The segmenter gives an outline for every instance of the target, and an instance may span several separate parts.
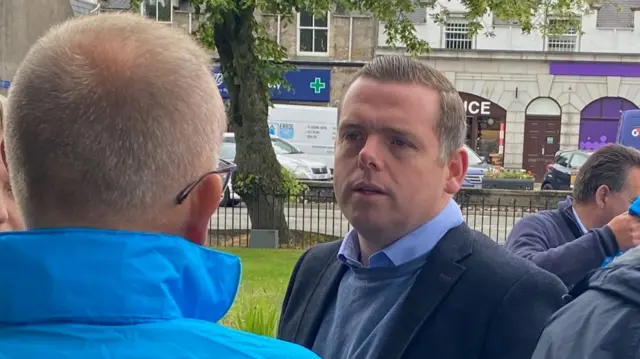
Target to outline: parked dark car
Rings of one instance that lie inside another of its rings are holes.
[[[576,174],[582,165],[586,162],[587,158],[591,155],[592,151],[576,150],[570,150],[568,151],[560,151],[556,153],[553,163],[546,165],[547,169],[542,184],[542,190],[568,190],[572,189]]]

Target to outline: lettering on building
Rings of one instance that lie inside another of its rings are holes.
[[[472,115],[491,115],[491,102],[487,101],[481,101],[483,102],[475,101],[464,101],[464,104],[467,114]]]

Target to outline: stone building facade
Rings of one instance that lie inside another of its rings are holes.
[[[451,0],[446,5],[451,16],[443,23],[437,23],[429,16],[440,12],[439,5],[432,9],[417,9],[413,17],[418,37],[428,42],[432,49],[431,54],[420,59],[446,74],[455,85],[467,105],[467,144],[492,163],[531,170],[540,181],[545,174],[547,165],[554,162],[557,151],[577,149],[591,151],[618,140],[618,135],[627,135],[619,130],[621,112],[640,108],[640,60],[637,55],[640,23],[640,0],[614,0],[578,17],[581,23],[581,31],[567,29],[567,33],[561,36],[544,35],[538,32],[524,33],[516,21],[504,21],[488,13],[484,24],[492,24],[493,36],[468,36],[468,24],[463,15],[467,11],[463,1]],[[383,28],[379,25],[375,56],[403,52],[388,48]],[[587,156],[574,154],[568,162],[568,167],[578,167]]]
[[[260,16],[262,22],[266,27],[273,40],[287,49],[288,59],[301,68],[306,69],[323,69],[330,70],[330,97],[328,105],[333,107],[341,99],[344,92],[354,75],[363,64],[361,63],[373,59],[376,41],[377,23],[371,16],[340,13],[329,13],[326,25],[318,26],[313,31],[326,31],[326,45],[321,48],[326,51],[305,51],[301,43],[305,27],[303,23],[304,14],[297,14],[293,16],[264,15]],[[295,101],[293,102],[312,104],[305,101]]]
[[[288,55],[288,60],[299,70],[285,75],[293,90],[286,93],[279,91],[272,91],[272,102],[277,103],[289,103],[325,106],[335,106],[340,99],[346,87],[363,62],[373,58],[377,42],[378,24],[372,16],[337,12],[329,12],[322,17],[315,17],[305,13],[288,15],[256,14],[257,19],[264,24],[272,39],[284,47]],[[185,0],[166,0],[162,6],[159,2],[154,2],[155,8],[146,8],[143,0],[141,13],[173,27],[182,29],[189,34],[197,29],[197,20],[190,10],[189,2]],[[130,7],[130,0],[100,0],[101,11],[128,11]],[[227,94],[221,76],[217,76],[223,97]],[[214,66],[214,74],[220,71]],[[212,53],[213,59],[217,58],[216,54]]]
[[[50,27],[66,20],[74,15],[70,0],[47,0],[46,6],[38,2],[19,0],[0,0],[0,28],[2,32],[0,36],[0,95],[6,95],[17,69],[31,47]]]

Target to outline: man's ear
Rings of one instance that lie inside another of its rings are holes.
[[[599,208],[604,208],[605,205],[610,193],[610,189],[605,185],[600,185],[596,191],[595,196],[595,200],[598,207]]]
[[[2,159],[3,164],[7,170],[8,173],[9,169],[8,163],[6,157],[5,143],[4,138],[0,138],[0,152]]]
[[[184,204],[188,206],[188,218],[187,218],[185,238],[190,241],[199,245],[203,245],[207,242],[210,221],[213,214],[219,206],[222,193],[222,182],[219,175],[213,174],[201,180],[201,182],[197,185],[186,199]]]
[[[453,195],[459,191],[464,181],[468,167],[468,155],[464,147],[460,147],[453,152],[445,164],[448,169],[448,178],[446,178],[445,187],[445,192],[451,195]]]

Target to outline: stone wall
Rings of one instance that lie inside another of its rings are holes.
[[[173,16],[173,21],[171,25],[173,28],[177,28],[182,29],[185,33],[189,34],[189,31],[194,32],[198,29],[198,22],[196,16],[187,11],[179,11],[175,10]]]
[[[69,0],[30,1],[24,0],[0,0],[0,80],[11,81],[14,75],[27,52],[37,39],[41,36],[52,26],[73,17],[73,11]],[[7,89],[0,89],[0,95],[7,95]]]

